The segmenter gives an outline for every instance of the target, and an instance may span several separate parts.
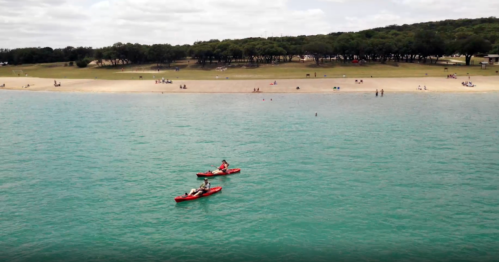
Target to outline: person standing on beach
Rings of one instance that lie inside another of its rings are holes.
[[[381,97],[385,96],[384,95],[384,90],[382,88],[381,93]]]
[[[376,91],[375,96],[378,97],[378,89],[376,89]]]

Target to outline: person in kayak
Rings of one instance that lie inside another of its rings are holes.
[[[222,160],[222,165],[216,170],[212,171],[212,174],[221,174],[227,172],[228,170],[229,165],[226,160]]]
[[[206,177],[203,183],[202,183],[198,189],[192,189],[188,195],[186,192],[186,197],[195,195],[194,196],[196,197],[208,192],[210,190],[211,186],[208,179]]]

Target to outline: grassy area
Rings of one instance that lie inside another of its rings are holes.
[[[163,70],[157,73],[145,73],[140,71],[153,71],[156,65],[151,64],[145,65],[130,65],[114,67],[98,67],[94,65],[83,69],[75,67],[64,67],[64,63],[60,63],[14,66],[0,67],[0,77],[8,77],[17,76],[11,70],[21,70],[30,77],[61,79],[67,78],[74,79],[93,79],[124,80],[139,80],[139,76],[143,76],[143,80],[150,80],[154,77],[159,78],[164,77],[169,79],[198,80],[214,80],[218,74],[219,78],[240,79],[297,79],[306,78],[306,74],[310,74],[313,79],[316,72],[318,78],[323,78],[325,74],[329,78],[337,78],[345,76],[349,78],[368,78],[372,76],[376,78],[411,77],[443,77],[449,74],[467,75],[478,76],[497,75],[498,66],[490,67],[486,70],[482,70],[479,66],[439,65],[399,63],[392,63],[384,64],[374,63],[361,66],[352,64],[332,63],[326,63],[317,67],[312,61],[304,63],[295,62],[276,65],[262,65],[257,68],[244,68],[240,65],[236,65],[223,72],[215,70],[218,65],[208,65],[203,68],[191,62],[181,61],[171,65],[173,69],[177,65],[181,70],[177,72],[173,70]],[[449,68],[448,72],[443,71],[445,67]],[[476,58],[478,62],[484,59]],[[448,58],[458,60],[462,58]]]

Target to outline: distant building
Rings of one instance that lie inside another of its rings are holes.
[[[485,58],[484,62],[490,65],[499,64],[499,55],[497,54],[488,54],[490,55],[483,57]]]

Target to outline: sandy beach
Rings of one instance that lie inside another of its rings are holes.
[[[468,81],[468,77],[458,77],[458,79],[434,78],[375,78],[363,79],[364,84],[356,84],[354,79],[350,78],[312,79],[292,79],[278,80],[276,85],[271,85],[271,81],[267,80],[174,80],[172,84],[156,84],[154,80],[102,80],[80,79],[55,79],[63,84],[59,87],[54,87],[54,79],[22,77],[17,77],[0,78],[0,85],[5,84],[0,90],[15,90],[38,91],[65,92],[125,93],[252,93],[254,88],[259,88],[262,93],[333,93],[356,92],[374,92],[382,89],[386,92],[488,92],[499,91],[499,77],[493,76],[475,76],[470,79],[477,86],[473,87],[462,86],[462,82]],[[418,90],[418,86],[425,87],[429,90],[423,91]],[[187,89],[180,89],[179,85],[186,85]],[[341,87],[340,91],[334,90],[333,87]],[[295,89],[300,86],[300,90]]]

